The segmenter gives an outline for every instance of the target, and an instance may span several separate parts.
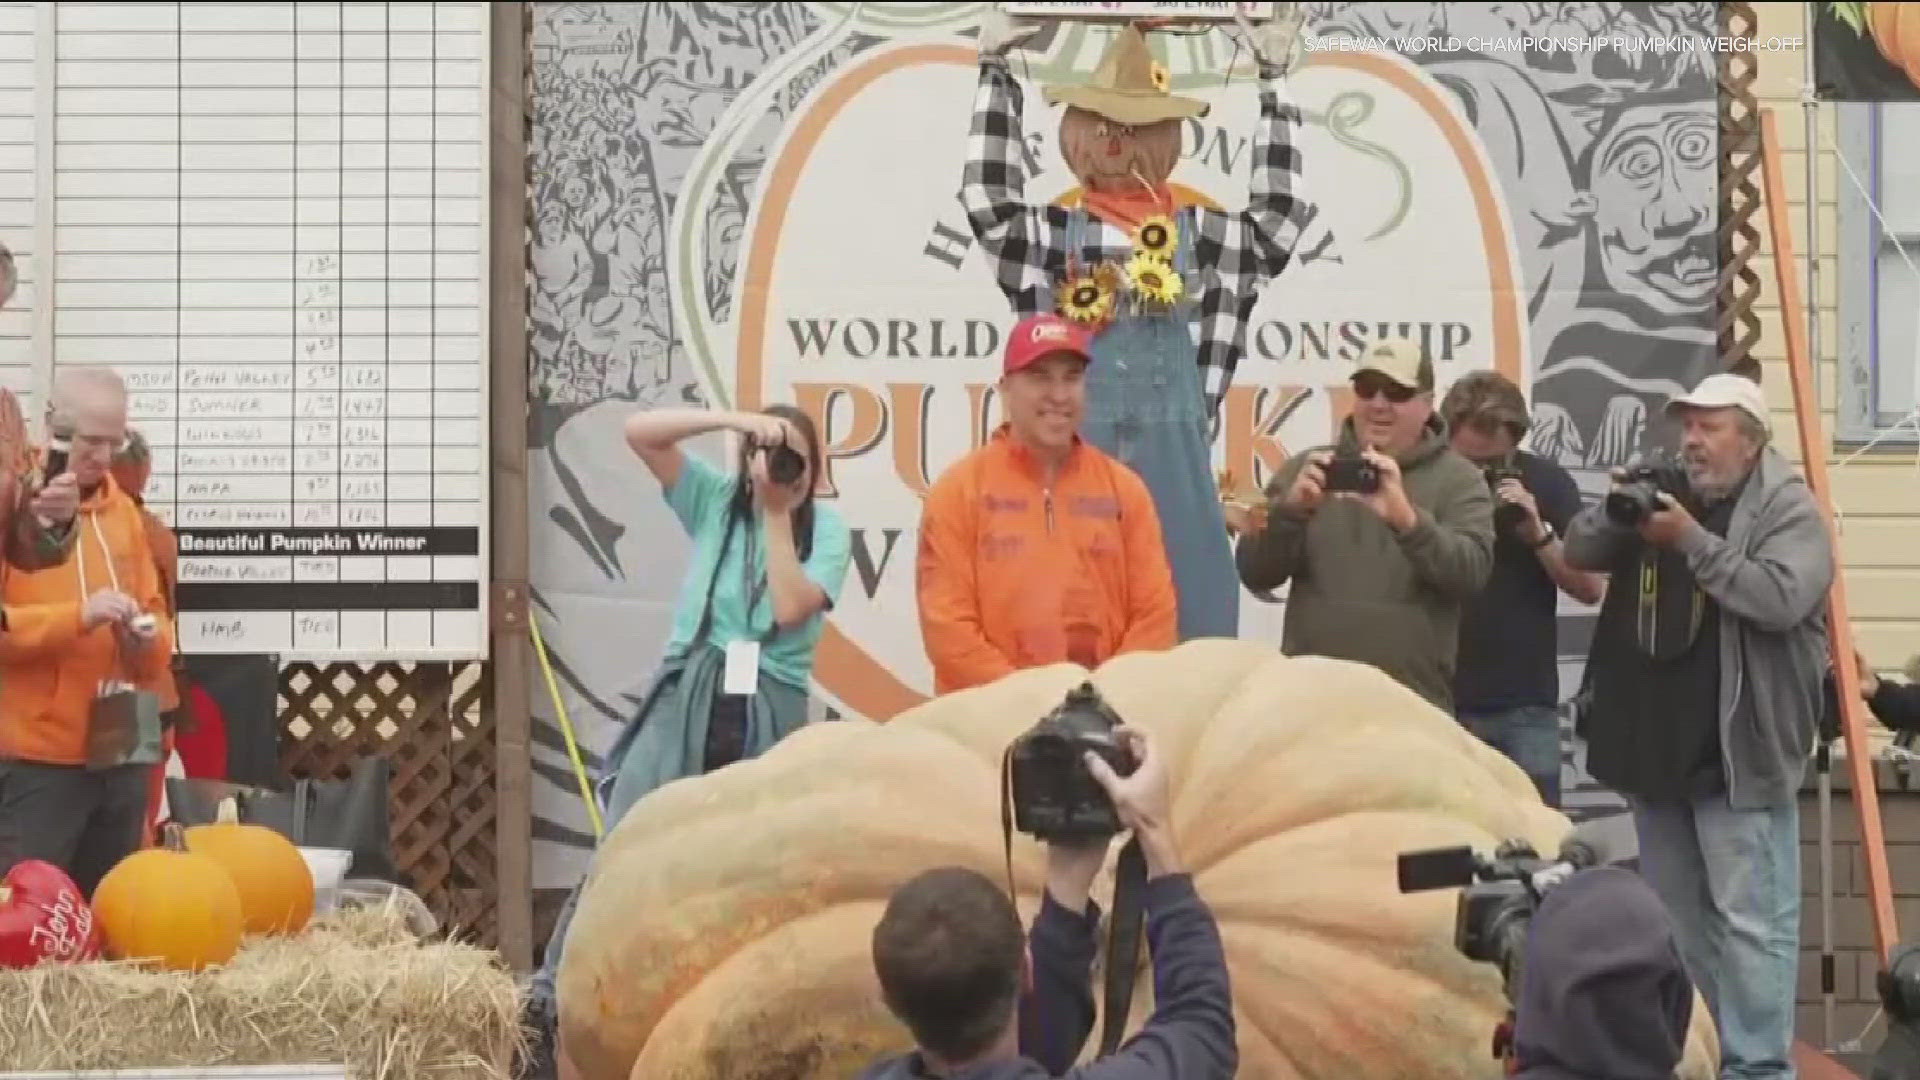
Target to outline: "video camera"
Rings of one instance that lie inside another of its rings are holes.
[[[1617,526],[1633,528],[1659,508],[1658,495],[1664,493],[1678,500],[1686,499],[1692,490],[1684,464],[1669,458],[1662,458],[1637,465],[1627,470],[1625,476],[1606,496],[1603,504],[1605,515]]]
[[[1119,775],[1129,775],[1135,766],[1129,750],[1118,741],[1116,731],[1123,721],[1089,681],[1069,692],[1064,701],[1013,742],[1007,752],[1014,826],[1022,833],[1044,841],[1097,839],[1118,834],[1123,827],[1110,797],[1088,769],[1083,755],[1089,750],[1101,756]]]
[[[1500,844],[1491,859],[1463,846],[1402,853],[1398,858],[1398,884],[1401,893],[1463,887],[1456,911],[1455,947],[1472,961],[1494,964],[1501,971],[1506,995],[1511,1002],[1520,984],[1530,919],[1547,893],[1579,871],[1630,858],[1633,853],[1619,851],[1601,834],[1603,826],[1592,823],[1576,828],[1563,842],[1554,861],[1545,860],[1524,840],[1510,839]]]

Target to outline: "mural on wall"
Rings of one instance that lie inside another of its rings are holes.
[[[535,29],[534,364],[530,376],[535,591],[567,714],[590,762],[634,708],[664,642],[688,548],[651,478],[621,443],[620,423],[634,408],[670,404],[737,408],[795,400],[819,417],[830,450],[826,489],[854,529],[854,569],[820,650],[816,688],[821,712],[879,718],[924,698],[930,683],[911,598],[919,493],[996,422],[992,386],[1007,313],[956,197],[974,94],[977,3],[538,4]],[[1403,332],[1426,340],[1444,385],[1468,370],[1493,365],[1516,376],[1535,402],[1534,448],[1568,465],[1589,489],[1655,439],[1659,402],[1712,367],[1718,143],[1712,53],[1680,50],[1524,51],[1520,38],[1712,36],[1715,4],[1303,4],[1311,49],[1288,82],[1304,113],[1304,179],[1336,244],[1309,241],[1252,308],[1243,355],[1221,408],[1214,463],[1260,481],[1288,455],[1324,441],[1341,418],[1349,361],[1371,337]],[[1186,122],[1173,182],[1201,204],[1244,205],[1258,98],[1251,62],[1233,34],[1152,35],[1173,90],[1211,104],[1207,117]],[[1027,199],[1061,199],[1076,186],[1055,145],[1058,116],[1038,87],[1085,80],[1113,36],[1110,27],[1060,22],[1015,47],[1011,62],[1027,93]],[[582,871],[590,836],[554,708],[536,700],[536,885],[566,886]],[[1337,35],[1349,40],[1479,39],[1474,50],[1328,48]],[[1244,596],[1241,635],[1278,641],[1280,606]],[[1562,650],[1573,661],[1584,648],[1583,613],[1568,610]],[[1585,813],[1613,809],[1611,797],[1587,792]]]

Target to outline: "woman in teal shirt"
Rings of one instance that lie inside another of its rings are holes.
[[[814,655],[825,617],[840,592],[850,556],[850,534],[835,508],[819,504],[813,493],[821,451],[817,428],[805,411],[776,404],[759,413],[674,409],[638,411],[625,423],[625,440],[662,485],[663,496],[694,544],[663,659],[641,704],[609,752],[597,792],[610,830],[640,798],[661,785],[758,755],[804,723]],[[550,1055],[554,1011],[554,981],[566,932],[579,894],[577,887],[556,923],[528,996],[529,1022],[541,1035],[535,1054]],[[740,434],[737,472],[730,476],[678,446],[686,438],[726,428]],[[797,451],[801,468],[791,480],[777,482],[779,448]]]
[[[850,556],[850,534],[836,511],[813,497],[820,439],[810,416],[793,406],[773,405],[761,413],[719,413],[707,410],[639,411],[625,425],[625,439],[661,484],[666,501],[694,542],[693,556],[679,597],[663,663],[637,714],[610,751],[605,796],[608,823],[616,823],[637,799],[662,784],[757,755],[805,722],[808,684],[823,620],[841,589]],[[725,428],[740,433],[739,471],[731,477],[679,448],[687,437]],[[799,452],[799,475],[782,484],[771,477],[775,447]],[[724,692],[729,665],[753,672],[750,694]]]

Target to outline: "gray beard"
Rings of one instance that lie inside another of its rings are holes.
[[[1725,498],[1740,485],[1756,465],[1757,456],[1739,469],[1733,476],[1726,478],[1699,475],[1689,468],[1689,484],[1703,503],[1710,504],[1718,502]]]

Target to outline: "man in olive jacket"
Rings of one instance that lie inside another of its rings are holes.
[[[1322,655],[1372,664],[1450,714],[1459,621],[1464,604],[1480,591],[1492,570],[1494,536],[1492,496],[1480,470],[1451,448],[1444,424],[1433,412],[1434,367],[1416,342],[1395,337],[1371,345],[1352,378],[1355,402],[1337,445],[1290,458],[1268,486],[1269,506],[1264,527],[1241,536],[1235,556],[1242,583],[1261,594],[1289,582],[1282,648],[1288,655]],[[1330,471],[1337,477],[1358,455],[1378,473],[1377,491],[1327,491]]]

